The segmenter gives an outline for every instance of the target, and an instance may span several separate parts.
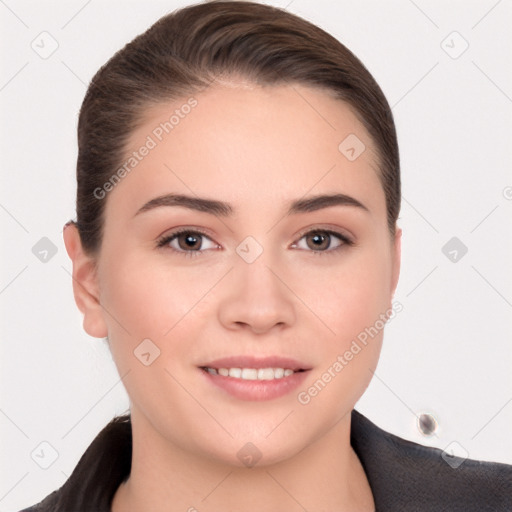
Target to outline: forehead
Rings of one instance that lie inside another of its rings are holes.
[[[295,199],[308,193],[338,192],[364,196],[370,194],[384,207],[384,199],[379,180],[373,143],[367,131],[347,104],[320,90],[295,84],[263,87],[246,83],[232,84],[224,83],[183,99],[157,105],[147,110],[142,123],[131,135],[123,164],[130,160],[125,178],[113,190],[109,202],[117,202],[116,196],[123,197],[123,202],[140,206],[146,201],[161,194],[172,192],[189,193],[221,199],[242,207],[253,201],[272,205],[281,200]]]

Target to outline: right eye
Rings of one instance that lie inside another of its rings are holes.
[[[190,230],[183,230],[166,235],[158,241],[158,247],[169,247],[173,250],[184,253],[201,252],[210,249],[216,249],[220,247],[204,234],[198,231]]]

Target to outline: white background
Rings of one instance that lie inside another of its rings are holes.
[[[401,147],[403,202],[399,223],[404,230],[402,274],[396,297],[405,308],[387,327],[381,361],[371,385],[357,408],[379,426],[410,440],[442,448],[457,440],[455,451],[472,458],[512,463],[512,277],[512,160],[511,153],[512,111],[511,40],[512,4],[509,0],[451,1],[438,0],[348,1],[285,0],[273,2],[316,23],[346,44],[366,65],[382,87],[393,108]],[[96,70],[116,51],[166,13],[189,2],[79,1],[46,2],[2,0],[0,4],[2,63],[0,79],[2,183],[0,193],[2,256],[0,280],[1,333],[0,458],[0,512],[17,510],[38,501],[62,484],[96,434],[115,415],[127,410],[128,401],[104,341],[88,337],[81,328],[81,318],[72,298],[70,266],[62,240],[62,225],[74,216],[77,114],[88,82]],[[44,440],[59,453],[57,460],[45,471],[29,455]],[[58,50],[44,60],[30,46],[44,30],[58,42]],[[417,414],[431,412],[440,424],[436,436],[424,437],[416,427]],[[40,238],[47,237],[56,245],[58,253],[44,264],[31,251]],[[441,250],[454,235],[468,247],[468,253],[454,263]],[[464,48],[464,39],[470,47],[457,58],[451,58]]]

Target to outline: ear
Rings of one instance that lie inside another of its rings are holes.
[[[393,297],[398,283],[400,273],[401,261],[401,247],[402,233],[402,229],[397,227],[395,232],[395,236],[393,242],[393,257],[392,266],[393,264],[391,279],[391,287],[392,295]]]
[[[105,338],[108,334],[108,330],[104,319],[102,307],[99,300],[99,288],[97,279],[96,264],[96,260],[84,251],[82,245],[77,227],[75,223],[71,222],[64,225],[63,236],[66,250],[72,262],[73,268],[72,272],[73,290],[75,301],[79,309],[84,314],[83,325],[84,329],[89,335],[99,338]]]

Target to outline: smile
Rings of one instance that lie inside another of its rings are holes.
[[[251,356],[233,356],[202,363],[198,367],[208,383],[233,399],[248,401],[260,401],[276,399],[287,395],[292,397],[294,392],[304,381],[309,374],[311,367],[303,362],[290,358],[278,356],[257,357]]]
[[[224,377],[228,377],[246,380],[270,380],[286,378],[294,374],[296,371],[286,368],[271,368],[273,367],[265,368],[217,368],[204,367],[203,369],[212,375],[219,375]],[[300,372],[304,370],[296,370]]]

